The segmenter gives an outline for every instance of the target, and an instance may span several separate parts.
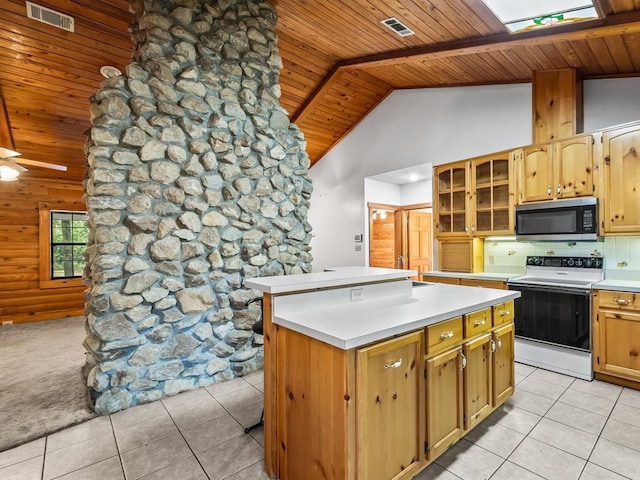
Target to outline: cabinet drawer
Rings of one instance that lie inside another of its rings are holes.
[[[491,308],[487,308],[482,310],[471,313],[464,316],[464,338],[470,338],[487,331],[492,328]]]
[[[437,352],[442,351],[462,341],[463,335],[463,320],[461,316],[426,327],[427,337],[426,353],[430,355]]]
[[[601,291],[598,293],[599,297],[599,303],[600,307],[628,310],[636,310],[640,311],[640,300],[637,293],[628,292],[606,291]]]
[[[507,289],[505,282],[489,280],[484,280],[464,279],[464,278],[460,280],[460,285],[466,286],[481,287],[485,288],[502,289],[504,290]]]
[[[512,300],[507,302],[496,305],[493,308],[493,326],[497,326],[508,323],[512,322],[514,319],[514,301]]]

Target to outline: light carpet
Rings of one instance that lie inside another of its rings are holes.
[[[87,420],[96,416],[90,406],[86,385],[82,372],[85,362],[85,352],[82,342],[85,336],[84,317],[71,317],[54,320],[0,326],[0,452],[10,448]]]

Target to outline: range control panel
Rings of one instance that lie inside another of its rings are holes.
[[[603,269],[603,257],[573,257],[545,256],[527,256],[526,261],[527,266],[537,266],[561,268],[580,268]]]

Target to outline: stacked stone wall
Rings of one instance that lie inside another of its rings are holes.
[[[132,0],[134,57],[125,74],[105,80],[91,101],[92,127],[88,136],[86,185],[90,238],[86,255],[88,384],[97,413],[105,414],[183,391],[243,375],[262,367],[262,337],[251,330],[261,313],[259,304],[244,306],[259,293],[244,287],[245,278],[311,272],[310,227],[306,219],[312,187],[308,174],[309,163],[303,136],[279,104],[278,73],[283,64],[277,50],[276,14],[269,2],[245,0]]]

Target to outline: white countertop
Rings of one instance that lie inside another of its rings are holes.
[[[390,280],[406,279],[417,274],[417,271],[355,266],[348,267],[336,267],[323,272],[265,277],[258,277],[245,280],[245,286],[267,293],[274,294],[292,293],[316,289],[376,282]]]
[[[429,275],[438,277],[459,278],[479,280],[483,280],[506,281],[512,278],[524,275],[524,271],[521,273],[509,273],[487,272],[470,273],[456,272],[430,271],[421,272],[421,275]]]
[[[636,293],[640,293],[640,279],[636,281],[632,280],[610,279],[606,279],[604,280],[593,284],[593,289],[606,290],[623,291]]]
[[[349,294],[354,288],[339,289],[333,292],[317,292],[326,294],[325,298],[312,297],[316,293],[308,293],[289,296],[276,297],[274,303],[274,323],[345,350],[357,347],[416,330],[435,323],[478,310],[519,297],[520,293],[516,291],[450,285],[435,283],[425,284],[411,288],[411,281],[367,285],[364,295],[365,300],[359,302],[349,301]]]

